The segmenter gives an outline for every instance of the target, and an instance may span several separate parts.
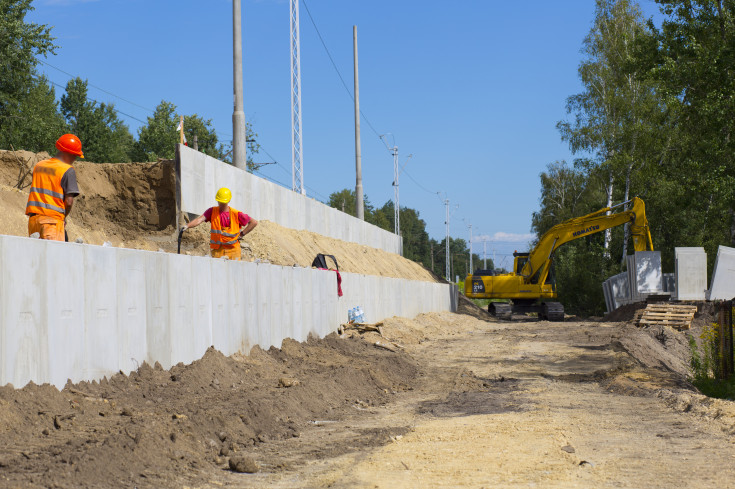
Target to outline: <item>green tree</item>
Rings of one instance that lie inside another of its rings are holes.
[[[617,186],[623,185],[622,200],[627,201],[630,196],[633,174],[651,159],[648,140],[655,137],[656,126],[650,123],[662,109],[654,84],[638,76],[634,59],[634,48],[637,40],[648,33],[639,8],[627,0],[597,0],[593,27],[583,43],[584,59],[577,70],[585,91],[567,98],[567,111],[575,116],[573,121],[562,121],[557,124],[563,140],[568,141],[573,154],[583,153],[585,157],[579,159],[578,164],[590,172],[598,173],[605,186],[606,193],[605,206],[612,206]],[[604,247],[610,248],[612,233],[608,231],[605,235]],[[627,253],[625,243],[621,253]]]
[[[117,163],[130,161],[130,152],[134,143],[134,139],[128,128],[118,117],[113,104],[99,103],[88,98],[88,82],[79,78],[74,78],[67,83],[65,94],[61,98],[61,110],[72,133],[78,136],[82,142],[85,157],[88,161]]]
[[[679,211],[674,216],[669,212],[664,217],[684,226],[674,235],[683,242],[694,242],[713,254],[720,243],[735,246],[735,141],[735,19],[735,2],[719,0],[658,0],[664,19],[659,29],[649,20],[650,34],[638,41],[637,61],[646,79],[656,83],[665,102],[669,115],[662,132],[665,136],[660,156],[661,180],[667,181],[666,193],[662,196],[659,188],[654,189],[662,208],[673,206]],[[681,222],[684,215],[688,222]]]
[[[64,129],[63,119],[59,116],[54,92],[45,78],[38,76],[36,68],[38,63],[37,57],[53,54],[56,48],[49,26],[26,22],[25,17],[28,12],[34,10],[30,0],[0,0],[0,148],[10,149],[11,144],[14,148],[35,151],[52,151],[54,142]]]
[[[153,161],[159,158],[173,159],[175,155],[175,147],[180,141],[180,134],[177,129],[180,122],[180,116],[177,112],[177,107],[173,103],[163,100],[155,109],[153,116],[148,117],[146,125],[140,128],[138,140],[134,146],[131,155],[133,161]],[[197,136],[198,150],[220,160],[231,164],[231,157],[232,148],[231,143],[226,145],[221,144],[213,126],[211,119],[205,119],[196,114],[184,117],[184,134],[189,146],[193,145],[194,137]],[[254,133],[250,124],[246,124],[248,145],[248,169],[252,172],[258,166],[253,160],[253,155],[257,154],[260,148],[256,140],[257,134]]]

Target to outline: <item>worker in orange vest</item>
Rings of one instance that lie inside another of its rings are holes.
[[[72,166],[77,157],[84,158],[81,141],[74,134],[64,134],[56,141],[55,145],[58,151],[55,157],[38,162],[33,168],[31,188],[26,207],[26,213],[29,217],[28,226],[29,237],[38,232],[41,239],[65,241],[65,221],[72,208],[74,199],[79,193],[75,170]]]
[[[230,207],[231,191],[227,188],[219,188],[214,199],[218,202],[218,206],[207,209],[202,215],[182,227],[181,232],[207,221],[211,223],[210,242],[211,257],[218,258],[225,256],[232,260],[241,260],[241,248],[239,239],[249,233],[257,226],[258,222],[246,214]]]

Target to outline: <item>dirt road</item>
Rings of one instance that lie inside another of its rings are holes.
[[[108,382],[72,385],[60,392],[50,387],[0,388],[0,487],[257,487],[410,488],[441,487],[718,487],[735,487],[735,403],[709,400],[693,391],[678,373],[655,365],[677,364],[667,356],[681,354],[681,340],[673,330],[655,340],[628,324],[585,321],[498,323],[475,310],[464,309],[471,314],[427,314],[411,319],[394,318],[385,322],[382,334],[404,348],[391,352],[373,345],[387,340],[376,333],[329,338],[302,344],[286,341],[282,350],[254,351],[249,357],[227,358],[213,351],[191,366],[178,366],[168,372],[147,366],[129,377],[116,376]],[[253,459],[260,471],[249,475],[229,470],[227,460],[244,455]]]
[[[416,387],[388,405],[367,409],[335,423],[327,423],[296,440],[270,447],[264,460],[283,459],[288,470],[251,476],[230,476],[220,479],[224,484],[245,487],[426,488],[431,487],[634,487],[638,488],[705,487],[735,487],[734,403],[719,402],[713,411],[707,399],[690,393],[680,377],[665,370],[645,368],[619,346],[628,329],[626,325],[585,322],[550,323],[544,322],[494,323],[461,316],[442,315],[442,333],[407,348],[424,370]],[[354,447],[363,437],[381,434],[385,445],[372,451]],[[405,327],[386,327],[387,332],[400,336]],[[346,453],[334,457],[334,451]]]

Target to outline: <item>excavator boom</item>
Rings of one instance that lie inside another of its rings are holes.
[[[469,275],[465,282],[465,294],[472,298],[507,299],[513,301],[513,309],[529,312],[534,311],[553,320],[563,320],[563,309],[560,303],[544,301],[557,297],[555,284],[548,280],[555,251],[565,243],[607,230],[617,226],[628,224],[635,251],[653,250],[652,240],[646,215],[644,202],[636,197],[629,201],[612,207],[607,207],[586,215],[568,220],[554,226],[543,235],[530,253],[514,253],[515,259],[513,273],[498,275],[490,275],[483,273]],[[489,310],[501,311],[503,316],[510,317],[510,306],[491,302]],[[617,209],[629,203],[629,209],[613,213]]]

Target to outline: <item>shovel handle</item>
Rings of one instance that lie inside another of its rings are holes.
[[[178,245],[177,254],[180,254],[181,245],[184,229],[180,229],[178,235]]]

